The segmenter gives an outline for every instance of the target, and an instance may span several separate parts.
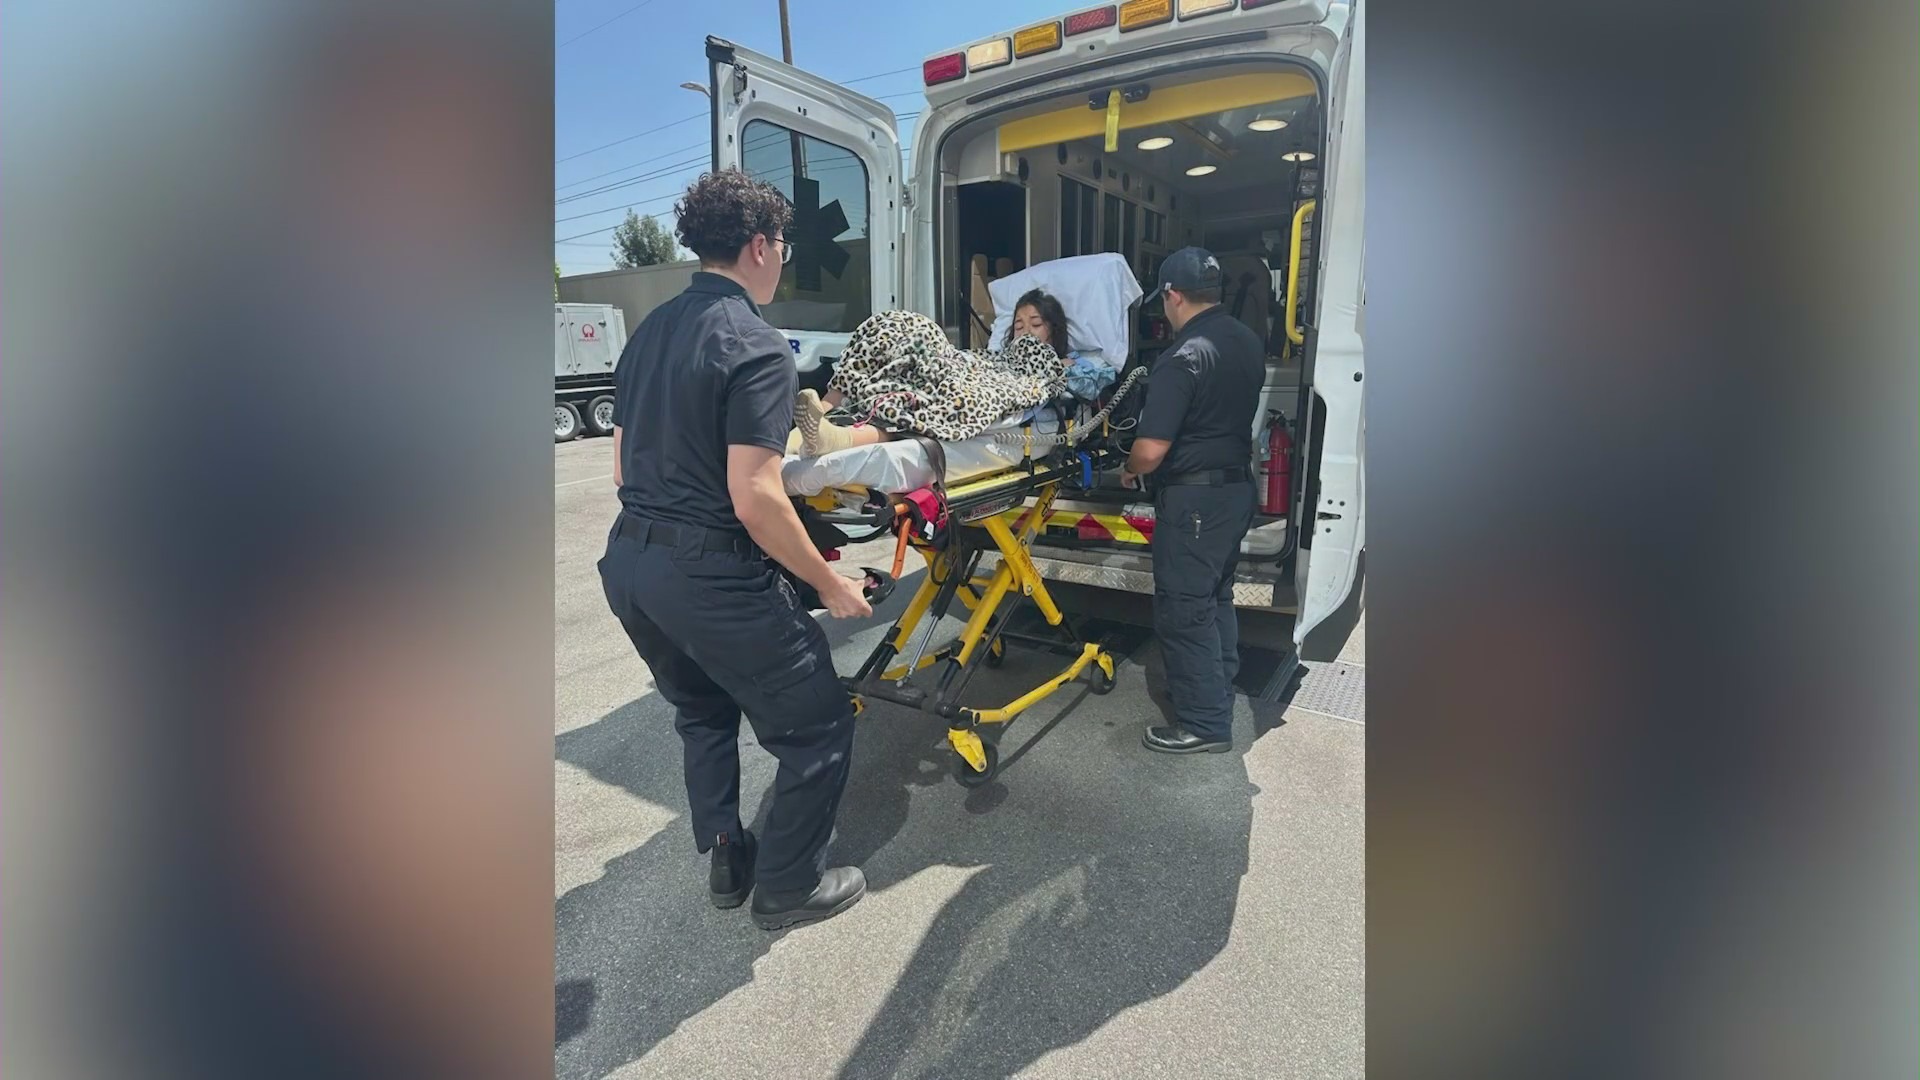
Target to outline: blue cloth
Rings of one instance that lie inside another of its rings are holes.
[[[1066,375],[1068,389],[1077,397],[1087,400],[1095,400],[1115,379],[1116,373],[1108,364],[1082,357],[1076,352],[1069,352],[1069,368]]]

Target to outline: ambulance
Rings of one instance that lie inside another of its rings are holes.
[[[1161,258],[1187,244],[1204,245],[1223,261],[1226,305],[1268,343],[1268,375],[1256,419],[1254,468],[1261,510],[1243,548],[1234,586],[1236,606],[1290,613],[1299,659],[1333,660],[1362,612],[1365,541],[1364,283],[1365,123],[1363,8],[1336,0],[1129,0],[1075,10],[938,53],[921,64],[926,100],[904,154],[895,115],[886,104],[721,39],[709,38],[713,168],[739,168],[777,185],[795,204],[795,253],[766,317],[786,333],[802,373],[825,374],[858,323],[875,311],[906,308],[931,316],[964,348],[988,344],[991,281],[1057,257],[1119,252],[1150,292]],[[1046,579],[1152,593],[1152,507],[1111,480],[1055,506],[1031,553]],[[1132,362],[1148,364],[1172,334],[1155,302],[1140,305],[1130,329]]]

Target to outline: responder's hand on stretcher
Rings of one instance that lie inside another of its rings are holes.
[[[830,615],[836,618],[863,618],[872,615],[872,609],[864,594],[866,582],[862,579],[854,579],[832,574],[829,581],[818,590],[821,601]]]

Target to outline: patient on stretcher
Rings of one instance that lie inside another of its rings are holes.
[[[916,432],[949,443],[981,434],[1007,417],[1026,412],[1111,373],[1104,365],[1081,361],[1067,348],[1067,319],[1059,302],[1038,288],[1022,296],[999,351],[956,350],[935,322],[914,312],[882,312],[866,320],[854,332],[835,369],[825,398],[807,389],[796,403],[796,428],[787,449],[808,457],[891,440],[896,432]],[[859,418],[851,425],[835,423],[829,414],[836,411]]]

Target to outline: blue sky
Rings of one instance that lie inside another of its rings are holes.
[[[678,84],[707,81],[703,39],[712,33],[773,57],[780,54],[778,0],[555,0],[555,198],[555,239],[555,257],[565,274],[611,269],[610,232],[629,207],[671,224],[670,209],[674,196],[705,167],[708,151],[705,97]],[[903,115],[921,109],[919,63],[929,54],[1093,5],[1093,0],[789,0],[795,65],[837,82],[890,73],[853,84]],[[901,121],[902,143],[911,146],[915,120]],[[592,195],[598,188],[632,180],[639,182]]]

